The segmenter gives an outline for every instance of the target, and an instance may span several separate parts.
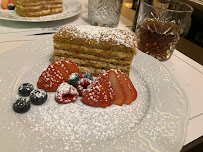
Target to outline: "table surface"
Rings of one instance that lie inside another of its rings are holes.
[[[203,101],[202,97],[203,91],[203,66],[176,50],[175,50],[171,58],[167,62],[162,62],[169,70],[182,87],[186,94],[189,100],[191,110],[190,111],[190,117],[188,126],[186,139],[184,145],[185,145],[198,138],[203,135]],[[72,24],[88,24],[87,19],[87,0],[80,0],[83,5],[81,14],[71,18],[53,22],[37,23],[18,22],[14,21],[0,20],[0,54],[7,51],[15,48],[30,41],[38,39],[46,38],[54,34],[50,34],[50,32],[55,32],[59,30],[63,25],[71,23]],[[128,7],[123,6],[119,25],[117,28],[130,30],[128,29],[132,27],[132,20],[134,13]],[[37,35],[40,33],[49,33],[49,34]]]

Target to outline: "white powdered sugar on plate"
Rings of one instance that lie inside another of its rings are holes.
[[[89,106],[82,103],[79,96],[75,103],[62,104],[58,104],[55,100],[55,92],[51,93],[48,93],[48,97],[46,102],[40,106],[32,106],[30,111],[22,115],[17,116],[22,123],[29,127],[32,132],[36,132],[44,134],[50,138],[48,139],[55,141],[55,140],[60,141],[61,147],[67,148],[66,145],[71,142],[76,143],[78,142],[82,144],[100,142],[104,142],[112,140],[121,136],[129,131],[133,128],[136,127],[146,114],[149,105],[149,101],[145,98],[148,96],[146,91],[140,91],[143,90],[144,82],[140,79],[138,84],[135,85],[139,93],[138,99],[130,105],[116,106],[118,105],[112,105],[106,108],[94,107]],[[24,82],[32,82],[32,84],[36,84],[38,78],[42,70],[36,70],[42,66],[37,64],[27,69],[24,73],[23,79],[20,79],[15,89],[17,89],[17,86]],[[33,71],[37,71],[40,73],[37,75]],[[30,79],[29,75],[32,75],[32,79]]]

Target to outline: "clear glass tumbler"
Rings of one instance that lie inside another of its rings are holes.
[[[190,17],[194,9],[190,6],[181,2],[172,0],[141,0],[138,16],[136,28],[136,32],[135,32],[138,38],[138,46],[139,50],[152,56],[161,61],[165,61],[169,59],[171,56],[180,37],[180,36],[183,32],[189,17]]]
[[[95,25],[110,27],[117,27],[119,22],[123,0],[88,0],[88,17],[90,24]]]

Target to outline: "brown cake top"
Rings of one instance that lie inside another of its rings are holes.
[[[99,43],[100,41],[103,42],[111,42],[112,45],[112,41],[115,45],[123,45],[127,47],[134,48],[136,51],[137,49],[137,42],[136,35],[130,31],[117,29],[110,28],[104,27],[95,26],[85,25],[72,25],[70,24],[65,26],[56,33],[58,34],[55,34],[54,38],[60,37],[63,38],[67,38],[71,37],[71,39],[78,39],[78,38],[82,39],[86,39],[88,44],[89,39],[90,40],[93,40]]]

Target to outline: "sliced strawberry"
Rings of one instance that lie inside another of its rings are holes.
[[[9,0],[2,0],[1,4],[3,9],[8,9]]]
[[[38,88],[43,89],[48,92],[51,92],[56,91],[56,90],[61,83],[65,81],[68,81],[69,75],[74,72],[76,72],[80,74],[82,78],[82,74],[79,70],[79,69],[76,64],[70,61],[57,61],[48,66],[47,70],[44,71],[39,78],[38,82],[37,83]]]
[[[46,81],[47,74],[47,70],[46,70],[44,71],[43,71],[38,80],[37,85],[39,89],[43,89],[44,87],[44,85]]]
[[[63,61],[56,61],[50,65],[52,65],[56,67],[54,68],[58,69],[64,78],[64,79],[67,83],[69,76],[69,71],[68,70],[62,62]]]
[[[137,96],[137,92],[132,82],[129,77],[130,76],[127,76],[126,74],[124,75],[127,81],[128,81],[128,85],[131,90],[133,94],[133,101],[136,100]]]
[[[104,71],[100,73],[96,79],[98,80],[103,87],[107,95],[107,99],[109,103],[108,106],[109,104],[109,106],[113,104],[115,99],[115,95],[113,90],[111,82],[109,81],[108,74],[106,71]]]
[[[42,73],[38,80],[37,85],[39,89],[43,89],[48,92],[52,92],[56,91],[59,85],[65,81],[64,78],[60,72],[52,65],[50,65],[47,70]]]
[[[126,98],[125,93],[123,88],[122,83],[118,74],[116,71],[117,70],[110,70],[106,73],[108,73],[108,76],[110,81],[112,85],[113,90],[115,94],[115,99],[114,104],[122,106],[124,103]]]
[[[66,68],[69,72],[69,76],[70,75],[73,73],[78,73],[80,76],[81,79],[83,77],[82,74],[79,69],[77,65],[73,62],[69,60],[65,60],[67,61],[61,61],[61,63],[63,63]]]
[[[16,0],[9,0],[9,3],[15,4],[13,5],[16,6],[15,1]]]
[[[126,97],[124,104],[131,104],[133,100],[134,96],[133,98],[133,92],[129,84],[130,84],[129,79],[125,78],[128,77],[127,75],[119,70],[117,70],[118,73],[122,83]]]
[[[88,105],[98,107],[107,107],[109,105],[109,101],[107,99],[107,95],[103,87],[100,83],[99,81],[95,80],[92,84],[88,86],[87,90],[84,92],[82,102]]]

